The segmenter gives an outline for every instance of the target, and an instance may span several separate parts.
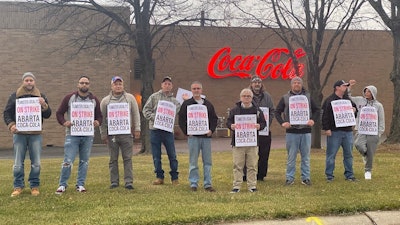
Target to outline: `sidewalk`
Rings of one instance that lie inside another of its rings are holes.
[[[375,212],[366,212],[362,214],[350,216],[337,216],[315,217],[311,217],[299,219],[287,220],[278,220],[258,221],[242,222],[219,224],[222,225],[400,225],[400,212],[396,211],[377,211]]]
[[[227,151],[231,151],[231,138],[212,138],[212,151],[216,152]],[[64,152],[63,146],[44,146],[41,157],[44,158],[63,158]],[[92,146],[91,157],[102,156],[108,156],[108,150],[106,144],[96,144]],[[272,139],[271,149],[281,149],[285,148],[285,143],[284,136],[277,136]],[[187,140],[175,140],[176,153],[188,153]],[[13,159],[13,153],[12,149],[4,149],[0,151],[0,159]],[[134,145],[134,153],[140,152],[141,147],[141,143],[137,140]],[[165,151],[164,147],[161,148]]]

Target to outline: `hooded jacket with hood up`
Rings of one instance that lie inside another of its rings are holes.
[[[378,116],[378,135],[381,136],[385,130],[385,125],[384,110],[383,106],[377,99],[377,89],[374,85],[369,85],[364,88],[362,92],[363,96],[354,96],[356,97],[351,96],[351,90],[349,90],[349,96],[351,99],[356,105],[359,113],[361,108],[365,106],[372,106],[376,109]],[[373,99],[369,101],[365,96],[365,92],[367,88],[371,92]],[[358,114],[356,119],[357,121],[355,129],[358,130],[358,123],[359,117]]]

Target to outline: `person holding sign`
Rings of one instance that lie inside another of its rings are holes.
[[[143,108],[143,114],[146,120],[148,120],[150,132],[150,138],[152,149],[152,153],[156,176],[156,180],[153,181],[153,185],[160,185],[164,184],[164,170],[162,169],[161,152],[161,144],[164,144],[168,157],[171,171],[170,172],[172,184],[177,185],[179,184],[178,175],[178,163],[176,155],[174,140],[174,125],[176,113],[180,108],[180,104],[173,95],[172,90],[173,86],[171,77],[167,76],[162,79],[161,90],[152,94],[147,101]]]
[[[250,89],[246,88],[240,92],[240,101],[230,110],[226,125],[230,129],[235,132],[232,136],[231,144],[233,148],[233,175],[234,177],[232,193],[239,193],[243,179],[243,169],[246,164],[247,170],[247,187],[250,192],[256,192],[257,179],[258,147],[258,131],[264,129],[266,125],[265,117],[262,112],[255,103],[252,102],[253,97],[253,93]]]
[[[81,76],[78,81],[77,85],[78,91],[73,92],[65,96],[60,105],[56,113],[58,123],[65,127],[66,133],[64,148],[64,158],[61,169],[61,173],[59,181],[59,186],[55,194],[63,194],[68,186],[67,184],[76,155],[79,154],[79,159],[78,174],[76,184],[76,191],[81,192],[86,192],[86,188],[84,187],[89,163],[89,159],[94,137],[94,128],[100,126],[102,122],[102,116],[100,108],[100,103],[96,96],[89,92],[89,86],[90,84],[89,77],[85,76]]]
[[[356,84],[356,80],[349,80],[350,85],[348,89],[348,92],[351,99],[356,105],[358,110],[357,121],[355,129],[357,131],[354,142],[356,148],[360,153],[363,157],[365,174],[365,179],[369,181],[372,177],[372,168],[373,160],[379,141],[380,137],[385,130],[385,125],[384,110],[383,106],[377,99],[377,88],[372,85],[367,86],[363,89],[362,96],[351,96],[351,88]]]
[[[299,150],[301,157],[301,180],[303,185],[311,185],[310,172],[310,162],[311,140],[311,128],[318,119],[320,115],[320,109],[311,98],[309,92],[306,91],[303,86],[303,80],[297,76],[291,79],[291,90],[281,98],[276,108],[275,116],[280,125],[286,129],[286,147],[288,154],[286,172],[286,180],[285,185],[294,185],[297,153]]]
[[[211,177],[212,160],[211,151],[211,137],[217,126],[218,117],[216,114],[214,107],[211,102],[206,99],[201,97],[202,91],[202,83],[196,81],[191,84],[191,90],[193,97],[184,101],[179,112],[179,125],[184,134],[188,136],[189,158],[189,180],[191,191],[197,191],[199,177],[198,158],[201,150],[203,164],[204,182],[204,189],[209,192],[215,192],[215,190],[212,186]]]
[[[347,93],[347,88],[350,84],[342,80],[338,80],[333,84],[334,93],[327,97],[323,103],[322,107],[323,111],[322,118],[322,129],[324,130],[327,137],[326,162],[326,167],[325,171],[327,182],[332,182],[334,178],[335,159],[338,151],[341,145],[343,151],[343,160],[345,172],[344,173],[345,179],[352,182],[357,181],[353,172],[353,158],[352,154],[353,144],[353,126],[356,125],[355,116],[358,111],[354,102],[351,101]]]
[[[24,179],[24,164],[26,152],[29,151],[31,163],[29,178],[30,187],[32,196],[38,196],[39,194],[41,161],[40,159],[42,148],[42,125],[43,119],[48,119],[51,115],[51,110],[49,106],[48,101],[45,95],[39,91],[35,84],[36,78],[31,72],[23,73],[22,80],[22,84],[15,92],[10,95],[7,104],[3,113],[4,120],[9,130],[13,135],[13,140],[14,162],[13,168],[14,182],[13,184],[14,188],[11,197],[19,196],[25,186]]]
[[[268,162],[270,153],[271,143],[271,133],[270,128],[272,121],[274,117],[274,107],[271,95],[266,91],[264,90],[264,86],[261,79],[256,75],[251,78],[251,82],[249,87],[253,93],[253,102],[255,102],[263,112],[267,124],[264,129],[259,131],[258,136],[258,157],[259,155],[258,161],[257,180],[262,182],[267,175],[268,169]],[[244,174],[246,174],[246,167],[244,170]]]
[[[134,138],[139,139],[140,137],[140,114],[137,102],[133,95],[125,92],[123,79],[119,76],[114,76],[111,80],[111,90],[110,94],[102,99],[100,106],[104,121],[100,127],[101,138],[108,146],[110,158],[109,162],[110,178],[111,183],[110,188],[112,189],[119,186],[119,171],[118,167],[119,149],[121,149],[124,169],[124,178],[125,188],[129,190],[133,189],[133,178],[132,155],[133,141],[131,127],[134,131]]]

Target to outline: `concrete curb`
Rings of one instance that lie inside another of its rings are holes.
[[[227,223],[223,223],[219,225],[311,225],[309,224],[318,225],[400,225],[400,212],[396,211],[374,211],[372,212],[366,212],[363,214],[348,216],[337,216],[311,217],[298,219],[288,220],[278,220],[256,221]]]

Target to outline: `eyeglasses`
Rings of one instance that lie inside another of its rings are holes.
[[[80,85],[89,85],[89,82],[79,82]]]
[[[249,95],[242,95],[241,97],[251,98],[253,96]]]

